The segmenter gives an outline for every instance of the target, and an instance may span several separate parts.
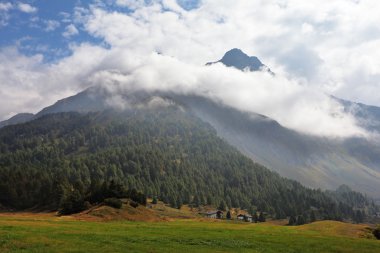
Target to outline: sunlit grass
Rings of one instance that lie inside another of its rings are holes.
[[[380,242],[375,240],[360,238],[361,226],[347,224],[335,222],[321,222],[299,227],[293,227],[273,225],[267,223],[259,224],[251,224],[231,222],[219,222],[188,220],[182,220],[167,222],[130,222],[126,221],[102,222],[76,221],[69,217],[64,218],[44,216],[0,216],[0,252],[379,252]]]

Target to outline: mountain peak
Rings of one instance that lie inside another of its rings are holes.
[[[225,66],[230,67],[234,67],[240,70],[259,71],[263,69],[268,71],[268,72],[272,73],[267,66],[266,66],[255,56],[249,56],[240,49],[236,48],[233,48],[225,53],[222,59],[216,62],[207,63],[206,65],[211,65],[219,62],[224,64]]]
[[[226,52],[222,59],[222,60],[225,59],[235,58],[242,59],[249,59],[250,57],[240,49],[236,48],[234,48]]]

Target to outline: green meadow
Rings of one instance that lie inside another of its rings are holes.
[[[330,221],[324,222],[318,222],[304,226],[294,227],[284,226],[267,223],[257,224],[250,224],[224,221],[220,222],[204,220],[182,220],[154,222],[141,222],[119,221],[104,222],[94,221],[80,221],[70,217],[64,217],[25,215],[0,215],[0,252],[112,252],[277,252],[358,252],[362,253],[369,252],[380,253],[380,241],[365,237],[370,237],[366,232],[365,226],[348,224]]]

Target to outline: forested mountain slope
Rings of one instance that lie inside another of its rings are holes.
[[[362,205],[367,207],[372,205],[368,199],[364,198],[363,203],[350,203],[344,199],[334,198],[322,191],[309,189],[294,181],[286,179],[247,158],[234,148],[218,137],[216,131],[208,124],[177,106],[170,106],[164,108],[131,110],[122,112],[108,111],[87,114],[71,113],[50,114],[24,124],[5,127],[0,130],[0,202],[3,206],[21,209],[35,207],[58,209],[65,196],[75,191],[85,200],[89,196],[105,182],[113,181],[124,184],[127,188],[140,190],[150,197],[154,196],[176,207],[185,204],[201,205],[208,204],[217,206],[224,202],[227,206],[264,211],[280,217],[307,213],[314,209],[319,217],[336,219],[353,217],[354,209],[369,210]]]

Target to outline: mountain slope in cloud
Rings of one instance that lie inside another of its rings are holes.
[[[245,112],[203,96],[186,93],[181,93],[169,91],[140,91],[124,89],[117,97],[106,88],[98,87],[92,87],[74,96],[61,100],[38,113],[34,118],[53,113],[74,111],[83,112],[100,111],[115,108],[115,99],[122,101],[126,107],[161,106],[173,104],[191,112],[214,127],[219,135],[252,159],[278,172],[285,177],[295,179],[308,186],[318,188],[333,189],[342,184],[346,184],[356,190],[363,192],[380,199],[380,143],[375,139],[369,139],[357,137],[337,138],[310,135],[286,128],[274,120],[262,115],[251,112]],[[373,132],[380,132],[380,108],[362,105],[335,99],[339,103],[345,108],[346,112],[352,113],[363,127]]]
[[[341,184],[347,184],[356,189],[374,196],[379,197],[380,183],[380,167],[378,162],[380,155],[380,145],[363,138],[334,139],[307,135],[285,128],[272,119],[257,114],[240,112],[232,108],[221,105],[200,97],[187,97],[178,97],[178,100],[184,102],[196,115],[212,125],[222,137],[252,159],[276,171],[282,175],[299,181],[306,185],[317,188],[332,189]]]
[[[214,127],[218,134],[250,158],[276,171],[283,176],[297,180],[307,186],[326,189],[334,189],[342,184],[346,184],[359,191],[363,192],[380,199],[380,168],[379,164],[380,150],[378,143],[358,138],[351,138],[343,140],[332,139],[307,135],[286,128],[271,119],[259,114],[241,112],[235,109],[221,105],[206,98],[197,96],[179,95],[172,93],[136,93],[132,92],[123,96],[130,106],[134,107],[151,106],[158,106],[168,104],[174,104],[192,113]],[[106,91],[95,88],[91,88],[74,96],[61,100],[37,114],[37,117],[52,113],[73,111],[86,112],[111,109],[112,107],[107,100]]]

